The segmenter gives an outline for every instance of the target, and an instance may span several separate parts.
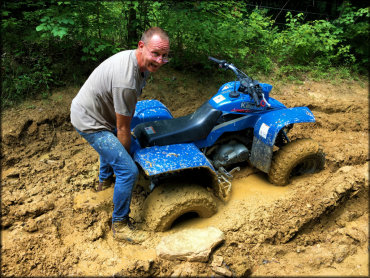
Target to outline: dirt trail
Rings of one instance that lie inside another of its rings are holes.
[[[265,175],[247,166],[238,174],[233,182],[232,196],[228,202],[218,204],[219,212],[208,219],[189,219],[178,223],[172,230],[162,233],[149,232],[150,238],[141,245],[119,244],[113,240],[110,229],[113,188],[97,193],[93,189],[97,180],[99,163],[97,154],[73,129],[69,121],[70,102],[79,89],[73,88],[54,93],[50,100],[37,100],[26,102],[22,106],[5,111],[2,115],[1,232],[1,270],[3,275],[27,276],[75,275],[84,276],[111,275],[140,276],[169,276],[175,272],[183,276],[210,276],[215,275],[210,266],[212,259],[206,263],[175,262],[159,259],[155,253],[155,247],[163,236],[185,228],[215,226],[225,232],[226,240],[213,254],[224,258],[224,265],[235,275],[269,276],[286,275],[368,275],[368,133],[368,84],[360,81],[340,84],[307,81],[302,84],[276,85],[271,95],[288,106],[308,106],[316,116],[317,123],[296,125],[292,131],[292,137],[310,137],[318,141],[326,154],[326,167],[319,173],[296,178],[286,187],[277,187],[268,183]],[[192,80],[182,74],[166,70],[154,76],[145,89],[144,99],[160,99],[177,117],[189,113],[210,97],[218,86],[207,87],[200,78]],[[133,196],[132,214],[135,219],[141,220],[141,209],[144,198],[141,186],[136,186]]]

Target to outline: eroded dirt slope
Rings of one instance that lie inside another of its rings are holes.
[[[318,141],[326,153],[326,166],[322,172],[294,179],[291,184],[279,190],[267,184],[265,175],[247,167],[238,174],[233,182],[234,192],[228,203],[220,203],[219,212],[212,218],[177,226],[174,231],[193,225],[203,226],[210,225],[216,226],[226,234],[226,241],[212,254],[224,257],[224,265],[235,275],[368,275],[368,115],[368,85],[361,82],[330,83],[307,81],[303,84],[276,85],[271,95],[288,106],[308,106],[316,116],[317,123],[296,125],[291,132],[291,137],[310,137]],[[93,189],[98,176],[98,157],[94,150],[75,132],[69,122],[69,104],[79,88],[70,88],[53,94],[52,99],[30,101],[19,107],[8,110],[2,113],[1,246],[1,270],[3,275],[11,276],[87,275],[169,276],[173,273],[184,276],[208,276],[215,275],[210,266],[212,258],[206,263],[172,262],[155,257],[155,246],[166,233],[149,232],[151,237],[141,245],[117,244],[112,238],[110,228],[112,205],[112,188],[96,194]],[[190,81],[183,75],[165,70],[148,83],[143,97],[147,99],[155,98],[160,100],[177,116],[189,113],[210,97],[218,86],[207,87],[200,79]],[[141,186],[137,186],[133,194],[132,214],[139,221],[144,197]],[[252,193],[252,183],[257,179],[261,186]]]

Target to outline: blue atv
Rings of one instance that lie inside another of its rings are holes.
[[[141,177],[146,181],[149,194],[144,203],[144,217],[149,230],[164,231],[170,228],[174,221],[185,214],[194,213],[201,217],[209,217],[217,211],[215,197],[225,200],[230,192],[233,173],[238,170],[241,163],[246,162],[267,174],[270,182],[276,185],[286,185],[292,176],[316,172],[324,167],[324,155],[317,142],[309,138],[289,140],[288,133],[295,123],[315,122],[314,114],[306,107],[288,108],[280,102],[269,96],[272,86],[252,79],[232,64],[225,61],[209,57],[210,60],[218,64],[220,68],[232,70],[238,79],[222,85],[216,94],[190,115],[174,118],[166,106],[157,100],[138,101],[132,123],[132,155],[142,173]]]

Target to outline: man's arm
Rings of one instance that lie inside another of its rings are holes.
[[[124,146],[128,153],[130,153],[131,137],[131,132],[130,128],[132,116],[126,116],[116,113],[117,129],[117,137],[123,146]]]

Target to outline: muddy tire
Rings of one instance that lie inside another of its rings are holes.
[[[282,186],[288,184],[290,177],[297,176],[304,174],[313,173],[323,169],[325,162],[324,154],[320,148],[318,142],[308,138],[306,139],[297,139],[284,146],[275,153],[271,165],[269,175],[269,179],[271,183]]]
[[[180,185],[169,184],[165,185],[161,185],[155,188],[146,199],[144,205],[144,212],[146,224],[150,230],[159,231],[164,231],[168,230],[176,219],[185,214],[191,212],[195,212],[201,217],[209,217],[217,212],[217,207],[213,198],[213,194],[202,187],[198,185]]]

